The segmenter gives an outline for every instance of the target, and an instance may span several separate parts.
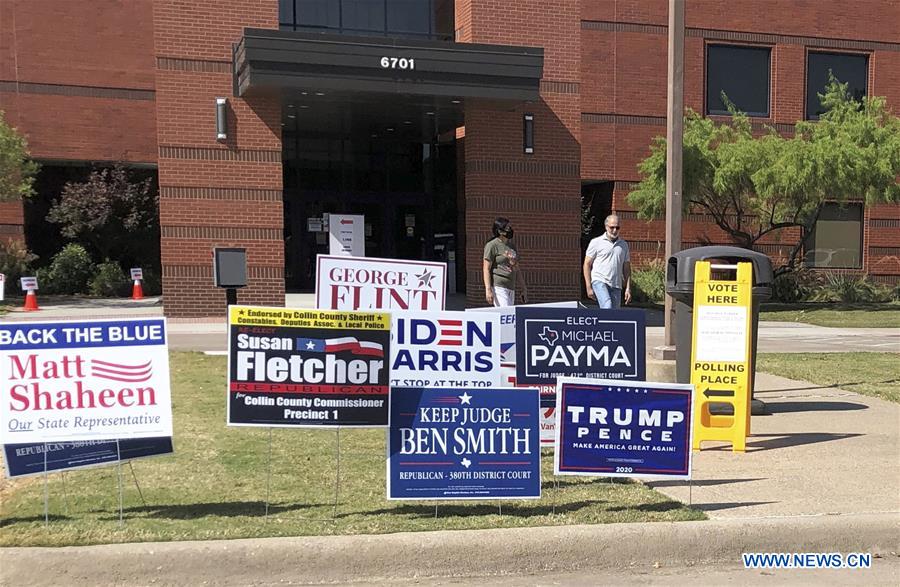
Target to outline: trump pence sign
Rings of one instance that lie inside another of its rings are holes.
[[[171,399],[165,318],[139,320],[0,324],[0,432],[3,444],[157,437],[172,435]]]
[[[316,307],[322,309],[357,311],[392,310],[417,310],[426,311],[443,310],[445,306],[447,275],[446,263],[442,263],[388,259],[318,255],[317,260]]]

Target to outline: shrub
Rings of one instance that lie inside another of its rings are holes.
[[[142,269],[144,278],[142,282],[142,288],[144,296],[156,296],[161,295],[162,290],[161,277],[159,271],[155,268],[150,267]]]
[[[642,268],[632,271],[632,296],[635,302],[642,302],[663,303],[665,299],[665,263],[660,259],[654,259]]]
[[[89,286],[89,290],[92,295],[104,297],[126,296],[128,293],[131,282],[128,276],[126,276],[117,262],[107,261],[98,265],[94,276],[90,281]]]
[[[890,296],[886,289],[862,276],[843,274],[831,274],[826,276],[824,284],[814,291],[810,298],[812,301],[825,302],[835,302],[854,303],[887,301]]]
[[[19,291],[19,278],[23,276],[30,276],[32,271],[31,263],[38,258],[28,250],[23,242],[19,240],[4,241],[0,240],[0,273],[6,274],[6,295]]]
[[[775,277],[773,285],[772,300],[787,303],[793,303],[807,300],[817,288],[817,278],[811,271],[800,269],[781,274]]]
[[[94,265],[84,247],[73,243],[67,245],[58,253],[54,256],[46,276],[47,281],[46,286],[39,284],[42,289],[49,290],[54,293],[69,294],[86,293],[88,283],[94,272]]]

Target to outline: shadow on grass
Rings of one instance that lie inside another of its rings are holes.
[[[491,516],[498,515],[502,510],[502,516],[524,517],[534,517],[573,512],[605,503],[601,500],[587,500],[583,501],[559,504],[555,507],[550,503],[533,506],[499,502],[495,505],[480,504],[476,505],[465,505],[447,504],[441,502],[431,506],[415,505],[403,505],[393,508],[388,508],[372,511],[339,513],[337,517],[348,517],[361,514],[370,515],[379,515],[386,514],[407,516],[420,519],[435,518],[436,510],[438,518]]]
[[[694,504],[690,507],[694,509],[702,511],[716,511],[744,507],[773,504],[779,502],[767,501],[762,501],[758,502],[726,502],[716,503]]]
[[[148,518],[182,520],[191,520],[209,517],[264,517],[266,513],[265,501],[246,501],[242,502],[232,502],[162,505],[152,505],[128,507],[124,509],[125,518]],[[270,504],[267,512],[271,515],[311,508],[331,506],[331,504]],[[100,518],[106,521],[118,520],[118,511],[109,517]]]
[[[813,384],[809,386],[775,389],[755,390],[753,395],[760,394],[793,391],[806,391],[820,389],[843,389],[848,386],[868,384],[891,384],[900,382],[899,378],[880,381],[866,381],[844,382],[826,385],[826,384],[817,385]]]
[[[602,478],[598,478],[588,481],[579,481],[559,479],[544,479],[541,484],[542,491],[562,489],[572,487],[586,487],[593,484],[602,483],[607,485],[614,484],[618,484],[627,485],[632,483],[631,479],[623,478],[611,478],[613,477]]]
[[[688,507],[688,505],[674,500],[664,501],[664,502],[644,504],[633,506],[619,506],[607,508],[607,511],[614,512],[624,512],[629,511],[649,513],[650,512],[660,513],[673,511]]]
[[[19,517],[13,517],[0,519],[0,528],[2,528],[16,524],[24,524],[37,522],[42,523],[46,520],[42,513],[41,515],[17,518]],[[49,522],[71,521],[74,519],[65,515],[49,514]]]

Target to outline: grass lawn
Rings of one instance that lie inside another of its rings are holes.
[[[758,355],[757,370],[766,372],[793,379],[807,381],[818,385],[838,388],[889,401],[900,403],[900,353],[877,353],[853,352],[851,353],[762,353]]]
[[[856,304],[823,303],[762,304],[759,320],[770,321],[798,322],[830,327],[898,328],[900,328],[900,303],[886,303]]]
[[[496,502],[436,502],[389,502],[385,497],[385,430],[341,430],[340,435],[340,491],[335,509],[335,431],[273,429],[269,517],[265,517],[268,429],[225,427],[225,357],[210,357],[195,353],[171,353],[176,454],[135,461],[132,466],[146,501],[143,505],[128,467],[123,465],[125,524],[119,525],[117,467],[105,467],[49,475],[51,524],[43,526],[43,477],[0,481],[0,546],[75,545],[122,542],[221,539],[274,536],[352,534],[370,534],[413,531],[704,519],[705,515],[637,483],[571,476],[552,478],[552,452],[543,454],[543,497],[539,500],[503,501],[501,516]]]

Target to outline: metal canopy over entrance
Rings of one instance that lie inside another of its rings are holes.
[[[369,92],[462,98],[480,98],[523,101],[539,99],[539,87],[543,66],[543,48],[458,43],[441,41],[375,37],[365,37],[245,28],[243,37],[234,52],[235,92],[240,97],[257,88],[313,88],[336,91]]]

